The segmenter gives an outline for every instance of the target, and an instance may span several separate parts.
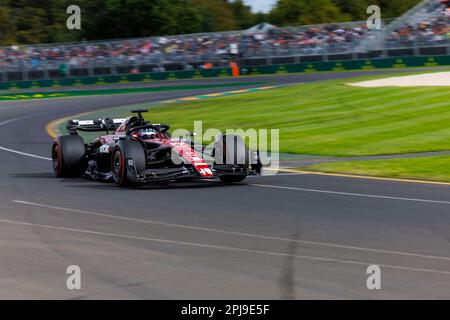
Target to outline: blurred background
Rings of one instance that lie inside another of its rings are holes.
[[[3,0],[0,9],[0,81],[11,81],[49,79],[72,77],[204,69],[228,66],[230,61],[236,61],[240,67],[325,61],[336,61],[386,57],[428,55],[441,55],[449,53],[449,0],[401,0],[383,1],[361,0],[268,0],[264,1],[222,0],[126,0],[122,1],[104,0],[75,1],[71,0]],[[369,31],[366,25],[367,7],[377,3],[381,8],[383,22],[382,31]],[[66,9],[71,3],[81,7],[82,30],[68,30],[66,26]]]

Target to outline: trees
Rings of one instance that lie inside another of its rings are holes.
[[[15,24],[10,22],[12,21],[11,9],[7,7],[0,7],[0,43],[5,44],[13,44],[15,41]]]
[[[376,5],[380,6],[383,18],[394,18],[402,14],[422,0],[332,0],[333,3],[344,13],[349,15],[352,20],[363,20],[367,18],[366,11],[367,7],[371,5]]]
[[[229,2],[222,0],[191,0],[191,6],[197,7],[201,9],[205,19],[204,24],[206,29],[203,31],[220,31],[235,30],[238,28],[238,24],[237,24],[231,8]]]
[[[373,0],[331,0],[340,10],[344,14],[351,18],[350,19],[355,21],[360,20],[364,20],[368,18],[366,13],[367,7],[371,4],[375,4]]]
[[[281,26],[291,26],[355,20],[363,20],[367,18],[366,9],[371,3],[381,6],[383,19],[400,15],[421,0],[279,0],[269,14],[253,13],[243,0],[77,0],[76,4],[81,7],[82,19],[82,30],[67,30],[66,25],[66,8],[74,2],[73,0],[0,0],[0,45],[10,44],[56,42],[137,37],[246,29],[258,23],[269,22]]]
[[[244,4],[243,0],[236,0],[232,2],[231,1],[230,6],[234,16],[234,18],[239,29],[247,29],[253,26],[258,22],[256,14],[252,14],[251,7]]]
[[[278,0],[276,5],[269,15],[269,21],[277,25],[282,26],[303,25],[331,22],[344,21],[348,21],[351,17],[342,13],[338,7],[329,0]]]
[[[367,19],[366,9],[370,5],[376,4],[380,6],[383,18],[391,18],[399,16],[422,0],[278,0],[276,5],[269,15],[269,19],[272,23],[283,26],[326,23],[331,22],[340,22],[362,20]]]
[[[383,17],[388,18],[394,18],[398,16],[399,16],[418,3],[422,1],[420,0],[379,0],[371,2],[375,2],[370,4],[376,4],[380,6],[382,14]]]
[[[222,0],[102,0],[85,0],[82,6],[83,10],[82,37],[89,40],[166,35],[206,32],[237,29],[231,8]]]
[[[0,5],[0,44],[27,43],[38,43],[60,41],[68,41],[77,39],[77,36],[67,30],[65,26],[66,16],[65,10],[70,1],[66,0],[49,0],[45,1],[39,0],[3,0],[4,4]]]
[[[173,34],[185,30],[178,24],[178,19],[182,13],[182,9],[186,8],[186,0],[106,0],[102,1],[96,0],[91,0],[83,2],[82,21],[82,36],[89,40],[134,37],[140,37],[161,34]],[[196,21],[190,21],[194,25]]]

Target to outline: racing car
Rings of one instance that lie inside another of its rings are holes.
[[[169,132],[170,126],[162,124],[154,124],[145,120],[143,116],[149,110],[133,110],[130,117],[121,119],[110,118],[91,120],[71,120],[67,122],[68,135],[56,137],[52,145],[51,155],[53,169],[57,177],[83,177],[90,180],[106,182],[114,182],[120,187],[136,186],[149,183],[199,179],[219,179],[226,183],[234,183],[243,181],[247,176],[261,174],[262,167],[258,151],[249,151],[240,135],[217,134],[210,154],[198,149],[193,142],[193,132],[186,138],[172,138]],[[79,132],[105,132],[90,143],[85,143]]]

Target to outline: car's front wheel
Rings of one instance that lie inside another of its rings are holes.
[[[112,171],[114,180],[119,187],[125,187],[136,186],[142,184],[137,181],[137,175],[146,168],[146,160],[144,150],[140,143],[135,141],[123,141],[116,146],[113,153],[112,162]]]
[[[126,172],[125,161],[121,151],[120,150],[116,150],[113,156],[112,170],[114,179],[118,186],[122,187],[126,186],[128,181],[127,182]]]

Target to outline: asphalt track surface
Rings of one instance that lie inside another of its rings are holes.
[[[120,190],[113,185],[89,182],[81,179],[56,179],[52,174],[49,158],[51,139],[45,132],[45,124],[57,118],[127,104],[156,101],[206,93],[201,90],[194,92],[164,92],[0,103],[0,298],[79,299],[414,299],[450,299],[450,186],[312,175],[282,174],[276,176],[250,178],[241,184],[227,185],[215,182],[201,182],[150,186],[138,189]],[[351,73],[299,75],[271,80],[275,82],[300,82],[356,75]],[[68,291],[66,287],[66,267],[77,264],[81,269],[81,290]],[[367,267],[373,264],[380,265],[382,290],[367,290]]]

